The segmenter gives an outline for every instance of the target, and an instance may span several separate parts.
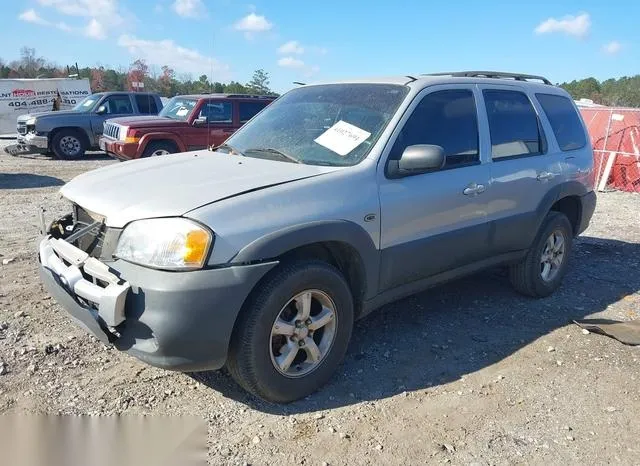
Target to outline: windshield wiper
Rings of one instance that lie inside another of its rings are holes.
[[[301,164],[302,161],[295,157],[281,151],[277,149],[268,147],[266,148],[252,148],[245,150],[245,153],[254,152],[264,152],[273,154],[277,155],[294,163]]]
[[[241,152],[234,147],[229,144],[225,143],[222,144],[213,148],[210,150],[215,151],[219,149],[226,149],[230,152],[227,153],[234,153],[241,156],[245,156],[245,154]]]

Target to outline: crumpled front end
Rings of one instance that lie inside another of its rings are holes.
[[[248,295],[256,284],[277,263],[264,263],[222,268],[207,268],[180,272],[155,269],[134,264],[113,256],[121,230],[107,227],[101,217],[75,206],[74,213],[53,222],[39,244],[40,276],[50,294],[77,322],[105,344],[111,343],[117,348],[149,364],[170,370],[191,371],[219,369],[224,365],[235,321]]]

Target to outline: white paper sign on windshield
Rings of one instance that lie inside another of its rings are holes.
[[[176,117],[177,116],[181,117],[187,115],[189,111],[188,109],[183,107],[184,108],[180,108],[176,113]]]
[[[340,120],[316,139],[314,141],[341,156],[346,156],[368,138],[372,134],[364,130],[344,121]]]

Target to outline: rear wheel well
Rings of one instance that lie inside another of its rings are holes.
[[[581,214],[581,206],[579,198],[576,196],[570,196],[558,200],[551,208],[552,211],[563,213],[568,219],[572,227],[573,235],[577,233],[579,226]]]
[[[289,251],[276,258],[281,262],[287,262],[306,259],[311,260],[320,260],[330,264],[336,268],[342,273],[350,287],[354,301],[354,313],[356,317],[361,313],[362,309],[363,300],[366,290],[366,281],[364,265],[361,257],[357,250],[348,243],[337,241],[329,241],[309,244]]]

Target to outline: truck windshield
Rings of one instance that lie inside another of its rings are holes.
[[[86,97],[79,102],[73,109],[74,111],[81,112],[88,112],[92,110],[101,97],[101,95],[94,94]]]
[[[235,133],[220,150],[231,147],[237,152],[250,157],[256,157],[316,165],[341,166],[355,165],[365,158],[390,121],[408,92],[408,87],[402,85],[380,84],[355,84],[306,85],[288,92],[268,106],[256,117]]]
[[[186,121],[193,110],[197,102],[196,100],[177,97],[174,97],[166,104],[160,112],[159,116],[181,121]]]

